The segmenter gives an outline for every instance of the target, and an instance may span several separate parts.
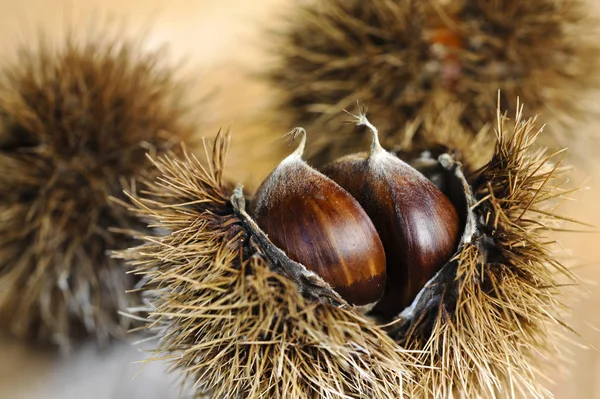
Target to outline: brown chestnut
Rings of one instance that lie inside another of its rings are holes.
[[[302,158],[307,135],[303,129],[296,129],[294,133],[303,135],[298,149],[279,164],[259,187],[252,205],[251,213],[256,222],[274,244],[285,252],[289,258],[301,264],[318,275],[349,303],[359,306],[372,304],[381,298],[385,286],[386,262],[383,245],[370,218],[355,199],[345,190],[333,181],[309,166]]]
[[[458,215],[452,203],[438,188],[419,172],[393,154],[384,150],[379,143],[377,130],[362,114],[357,116],[357,124],[366,126],[374,133],[370,153],[362,153],[345,156],[325,166],[322,171],[326,175],[346,189],[363,207],[373,222],[382,240],[387,260],[387,280],[384,295],[375,308],[375,311],[387,317],[397,316],[415,297],[425,284],[452,256],[456,250],[460,231]]]

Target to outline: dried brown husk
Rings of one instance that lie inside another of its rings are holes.
[[[567,198],[571,191],[566,186],[565,168],[560,167],[561,152],[548,155],[541,149],[536,150],[534,143],[541,131],[536,128],[535,119],[523,120],[520,111],[513,123],[498,115],[497,144],[493,157],[484,167],[471,174],[468,179],[473,194],[468,203],[474,225],[472,235],[464,237],[459,252],[424,289],[412,305],[388,331],[404,349],[419,350],[419,365],[428,364],[431,368],[419,372],[420,382],[428,389],[418,393],[416,397],[516,397],[541,398],[553,396],[544,387],[544,374],[551,362],[561,358],[561,349],[568,327],[560,320],[568,309],[562,302],[561,280],[577,281],[574,275],[556,259],[549,233],[558,228],[563,219],[556,212],[557,203]],[[467,230],[473,228],[468,221]]]
[[[191,156],[166,156],[153,160],[161,176],[138,194],[133,193],[131,210],[154,227],[171,234],[162,235],[137,234],[146,244],[116,254],[130,263],[134,273],[141,275],[149,314],[147,327],[158,337],[156,353],[147,360],[167,360],[188,379],[195,383],[195,397],[323,397],[332,398],[447,397],[462,398],[485,397],[550,397],[543,385],[541,359],[551,359],[562,343],[556,326],[564,327],[558,316],[563,312],[558,277],[574,278],[554,257],[547,235],[562,219],[554,210],[557,201],[570,193],[564,187],[563,169],[553,163],[554,157],[532,148],[538,133],[534,120],[524,120],[520,112],[513,123],[498,114],[497,141],[493,154],[479,170],[469,169],[465,180],[460,164],[450,155],[425,154],[412,162],[442,188],[464,214],[465,232],[456,256],[446,264],[395,322],[382,325],[339,302],[313,295],[309,286],[284,270],[269,254],[268,245],[257,235],[242,212],[245,199],[223,176],[228,138],[221,133],[204,163]],[[440,176],[450,179],[446,186]]]
[[[303,126],[311,131],[322,132],[308,149],[311,160],[318,166],[351,152],[368,147],[368,136],[340,123],[340,109],[350,109],[357,100],[369,105],[370,114],[377,115],[382,144],[387,147],[427,149],[427,129],[422,126],[425,120],[435,117],[449,106],[461,109],[454,117],[466,132],[478,132],[495,117],[498,90],[502,91],[501,107],[512,115],[517,111],[516,98],[528,105],[526,117],[540,114],[550,126],[545,144],[561,148],[570,142],[576,124],[589,120],[595,112],[586,101],[577,100],[600,87],[599,70],[600,47],[594,37],[597,24],[582,0],[491,1],[485,0],[399,0],[317,0],[303,2],[287,18],[284,26],[278,30],[272,52],[276,59],[268,74],[269,80],[281,95],[275,100],[277,118],[287,115],[291,125]]]
[[[137,296],[125,292],[133,287],[136,277],[126,274],[121,262],[110,258],[108,251],[135,245],[129,236],[114,232],[111,228],[145,230],[145,226],[119,206],[109,203],[109,196],[122,197],[122,185],[129,186],[134,179],[153,176],[145,153],[160,154],[179,146],[182,141],[192,143],[193,125],[188,122],[188,110],[173,68],[164,63],[164,51],[144,51],[142,41],[137,38],[118,37],[106,30],[79,39],[74,32],[56,45],[41,39],[37,45],[20,47],[16,57],[0,71],[0,259],[0,316],[5,327],[18,337],[44,344],[57,345],[66,350],[76,340],[90,336],[104,345],[111,337],[123,337],[133,320],[118,314],[118,310],[138,302]]]

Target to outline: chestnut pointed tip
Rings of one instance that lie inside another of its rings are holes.
[[[295,150],[288,158],[292,157],[294,158],[298,158],[302,159],[305,150],[307,133],[303,127],[296,127],[293,129],[284,136],[290,143],[294,141],[300,136],[300,142]]]
[[[357,106],[360,112],[356,115],[345,111],[353,117],[355,122],[357,126],[365,126],[372,134],[372,140],[369,158],[379,153],[387,153],[380,143],[379,138],[379,132],[375,125],[370,122],[366,115],[366,109],[363,105],[362,108],[360,104],[357,100]]]

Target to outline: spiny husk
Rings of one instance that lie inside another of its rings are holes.
[[[432,366],[420,372],[420,381],[429,391],[421,392],[421,396],[468,398],[478,397],[493,398],[516,397],[539,398],[552,396],[543,386],[543,366],[548,366],[547,361],[559,355],[564,329],[557,329],[555,325],[564,326],[559,317],[564,313],[559,282],[560,274],[574,281],[572,274],[559,263],[551,250],[552,243],[548,236],[562,218],[555,213],[556,200],[568,195],[562,169],[552,161],[559,154],[545,155],[543,150],[532,150],[534,142],[540,132],[535,128],[535,119],[524,121],[518,113],[511,133],[506,119],[499,116],[498,141],[493,159],[469,180],[477,203],[472,206],[477,226],[476,233],[461,249],[454,261],[447,265],[433,282],[422,304],[416,304],[415,316],[400,320],[398,330],[390,332],[402,347],[419,351],[418,364]]]
[[[457,121],[473,134],[495,118],[497,90],[503,93],[501,108],[514,115],[517,96],[528,105],[528,115],[541,114],[551,125],[554,138],[566,145],[574,124],[585,120],[591,110],[586,107],[587,102],[575,100],[600,86],[598,75],[600,47],[592,38],[596,24],[581,0],[501,0],[422,1],[408,0],[315,0],[299,5],[279,33],[279,40],[273,50],[277,60],[268,75],[274,87],[281,89],[277,103],[277,116],[288,115],[291,125],[304,126],[313,131],[327,132],[312,140],[311,159],[318,165],[367,147],[368,136],[359,131],[354,139],[348,141],[353,129],[340,123],[340,109],[349,109],[357,100],[368,104],[371,115],[377,115],[382,144],[388,148],[408,145],[426,150],[427,135],[421,128],[422,123],[450,105],[462,107],[464,111],[456,115]]]
[[[138,40],[112,39],[105,32],[84,40],[69,36],[59,47],[40,42],[37,46],[21,48],[16,59],[1,70],[0,99],[0,271],[0,314],[5,326],[18,336],[46,344],[55,344],[67,349],[72,340],[90,335],[104,343],[110,336],[121,336],[130,327],[131,319],[117,315],[117,311],[131,305],[136,299],[124,292],[133,286],[135,277],[126,275],[121,263],[106,255],[109,250],[134,245],[130,238],[113,232],[109,228],[144,229],[143,225],[119,206],[109,204],[109,196],[121,196],[122,186],[132,179],[147,176],[146,152],[159,153],[178,147],[181,141],[190,141],[193,127],[188,123],[180,85],[173,78],[174,71],[162,62],[163,52],[143,52]]]
[[[557,315],[562,311],[558,275],[572,276],[552,255],[547,233],[561,220],[552,207],[567,192],[562,186],[561,169],[552,165],[552,157],[531,149],[537,136],[534,120],[523,121],[519,112],[512,132],[499,115],[496,152],[484,167],[469,177],[468,197],[470,226],[455,257],[429,282],[411,306],[392,324],[381,326],[352,309],[305,297],[291,280],[275,272],[258,241],[249,234],[232,201],[234,190],[223,178],[226,138],[218,136],[208,163],[192,158],[162,157],[154,162],[162,177],[148,184],[140,197],[133,195],[132,211],[167,235],[137,235],[147,244],[117,253],[119,258],[128,260],[136,273],[144,277],[142,289],[147,297],[148,325],[160,341],[154,357],[148,360],[166,359],[196,385],[195,397],[329,397],[494,398],[515,397],[541,398],[551,396],[541,385],[542,361],[556,354],[561,341],[551,326],[562,325]],[[459,164],[449,165],[461,176]]]
[[[120,252],[119,257],[127,259],[144,279],[147,294],[150,327],[160,339],[157,357],[171,359],[175,367],[196,383],[196,397],[235,398],[294,398],[317,397],[329,398],[356,397],[411,397],[407,364],[414,362],[410,354],[398,347],[385,332],[363,316],[351,310],[316,301],[306,301],[291,280],[271,271],[267,259],[243,227],[243,222],[233,210],[230,201],[233,190],[222,178],[227,137],[220,135],[216,141],[211,163],[206,165],[189,156],[184,159],[164,157],[154,161],[162,176],[144,190],[157,199],[136,198],[134,211],[154,226],[172,233],[165,236],[142,236],[147,245]]]

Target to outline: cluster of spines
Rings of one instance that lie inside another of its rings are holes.
[[[555,209],[557,198],[568,196],[562,169],[553,161],[559,154],[547,155],[533,145],[541,130],[536,130],[535,119],[524,120],[518,113],[511,133],[506,118],[499,116],[496,151],[491,161],[473,176],[471,182],[476,203],[473,209],[478,221],[478,231],[471,242],[464,245],[453,264],[454,274],[440,290],[440,300],[427,317],[413,322],[408,330],[404,330],[397,338],[405,348],[418,350],[420,354],[417,364],[426,364],[432,367],[420,373],[422,383],[434,397],[522,397],[543,398],[551,396],[544,385],[543,370],[550,365],[541,360],[560,355],[560,347],[566,327],[560,318],[566,309],[561,302],[560,276],[575,280],[570,271],[557,261],[548,237],[562,219]]]
[[[177,146],[180,141],[191,142],[193,127],[187,121],[187,109],[173,70],[161,60],[162,52],[144,52],[137,40],[113,39],[108,35],[80,40],[71,35],[56,47],[41,40],[38,46],[22,48],[15,60],[2,69],[0,87],[0,215],[0,318],[14,334],[23,338],[68,349],[75,340],[91,336],[103,344],[111,337],[123,337],[132,320],[120,316],[117,311],[136,302],[136,296],[125,292],[133,286],[135,277],[126,273],[122,264],[107,255],[110,250],[132,246],[134,242],[111,229],[143,229],[144,225],[127,214],[126,210],[109,202],[110,195],[120,197],[123,186],[129,186],[132,180],[150,177],[145,152],[160,154]]]
[[[421,124],[448,106],[458,106],[463,109],[454,118],[472,136],[495,118],[496,91],[503,90],[501,109],[516,113],[516,97],[528,105],[528,116],[540,114],[551,123],[549,130],[562,145],[571,135],[573,124],[587,120],[592,110],[582,101],[571,100],[600,85],[596,72],[600,47],[588,38],[595,25],[580,0],[501,1],[395,1],[325,0],[301,5],[281,30],[275,52],[278,62],[268,75],[274,86],[281,89],[276,112],[288,116],[293,124],[329,131],[314,140],[309,150],[312,159],[322,164],[366,146],[365,135],[354,135],[339,123],[339,110],[350,107],[357,99],[369,105],[371,112],[378,116],[382,144],[387,147],[427,149],[428,133]],[[555,145],[547,136],[546,143]]]

